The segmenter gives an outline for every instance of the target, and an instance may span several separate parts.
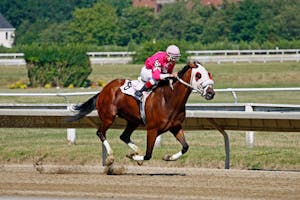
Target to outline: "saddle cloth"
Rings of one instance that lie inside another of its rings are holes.
[[[124,84],[120,87],[120,89],[123,93],[134,97],[136,95],[134,94],[136,90],[139,90],[143,87],[144,83],[142,80],[126,80]],[[144,91],[143,94],[142,100],[143,101],[139,102],[140,112],[142,119],[145,125],[146,123],[146,119],[144,107],[145,107],[145,103],[147,98],[151,92],[151,90],[149,91]]]
[[[134,97],[135,96],[134,94],[136,90],[140,90],[143,86],[144,84],[145,83],[139,80],[126,80],[125,82],[120,88],[123,93]]]

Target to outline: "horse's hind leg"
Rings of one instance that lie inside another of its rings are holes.
[[[113,122],[113,120],[105,120],[107,121],[102,121],[100,128],[98,129],[96,133],[99,138],[102,142],[106,150],[108,156],[105,161],[106,165],[110,165],[114,162],[113,151],[111,147],[106,138],[106,132],[109,127],[110,127]]]
[[[135,153],[136,154],[141,154],[141,151],[138,146],[134,144],[134,143],[130,138],[133,132],[139,125],[140,124],[135,123],[127,122],[127,125],[125,129],[121,135],[120,134],[120,139],[130,147]]]

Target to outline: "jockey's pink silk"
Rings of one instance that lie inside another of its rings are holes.
[[[152,71],[152,77],[156,80],[160,80],[160,74],[172,73],[175,65],[175,64],[173,61],[172,63],[168,62],[167,57],[167,53],[165,52],[158,52],[153,55],[147,58],[145,62],[145,65],[147,69],[151,69]]]

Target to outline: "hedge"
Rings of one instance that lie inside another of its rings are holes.
[[[23,47],[22,50],[24,53],[24,58],[27,64],[28,76],[30,83],[29,85],[33,87],[44,86],[47,84],[51,84],[53,86],[68,87],[71,83],[76,87],[86,86],[87,82],[89,82],[87,78],[92,71],[92,69],[89,58],[86,54],[87,50],[84,46],[80,45],[70,45],[62,46],[53,44],[47,45],[42,45],[34,44],[32,45]]]

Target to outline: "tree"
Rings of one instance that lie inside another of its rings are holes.
[[[119,19],[117,35],[117,43],[118,45],[127,46],[130,41],[134,41],[135,43],[139,44],[144,41],[154,40],[156,31],[156,26],[157,21],[152,10],[148,8],[127,8],[125,9],[124,9]]]
[[[288,5],[282,8],[282,12],[273,19],[276,21],[277,33],[280,37],[289,40],[300,40],[300,20],[299,13],[300,5],[299,0],[297,4],[292,5]]]
[[[174,4],[165,5],[159,13],[158,15],[159,19],[158,20],[159,22],[157,30],[157,38],[169,40],[184,40],[186,36],[187,30],[190,26],[190,22],[191,18],[190,19],[189,14],[190,10],[187,9],[186,4],[184,1],[179,1],[178,3]]]
[[[105,2],[99,2],[94,4],[91,8],[86,8],[76,9],[73,13],[74,19],[71,21],[69,26],[71,33],[70,42],[76,42],[88,44],[104,45],[108,45],[113,44],[115,40],[115,36],[117,28],[117,19],[116,10],[109,4]]]
[[[50,26],[61,23],[64,24],[72,18],[71,14],[74,8],[88,7],[92,5],[96,0],[66,0],[62,2],[61,0],[42,1],[32,0],[0,0],[0,11],[9,21],[16,29],[16,44],[29,44],[33,42],[41,42],[40,33],[42,32]]]
[[[251,0],[247,0],[240,2],[240,5],[237,11],[234,13],[233,20],[231,27],[231,31],[230,38],[231,41],[245,41],[249,42],[253,40],[255,38],[256,30],[256,26],[259,22],[260,18],[260,9],[257,5],[256,3]]]

